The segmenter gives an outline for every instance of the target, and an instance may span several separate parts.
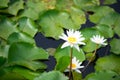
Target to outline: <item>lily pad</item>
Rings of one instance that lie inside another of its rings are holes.
[[[47,66],[43,63],[39,61],[35,61],[37,60],[41,60],[48,59],[48,53],[41,48],[36,47],[29,43],[21,42],[16,42],[18,43],[13,43],[10,47],[8,57],[8,63],[11,65],[20,65],[28,68],[35,71],[35,70],[40,69],[45,69],[46,67]]]
[[[110,43],[111,49],[110,51],[118,55],[120,55],[120,39],[115,39],[114,37],[113,41],[112,39]]]
[[[120,57],[112,54],[111,55],[104,57],[98,59],[96,63],[95,70],[97,71],[106,70],[110,70],[120,74],[120,65],[119,60],[120,62]]]
[[[41,75],[40,76],[35,78],[34,80],[49,80],[47,79],[52,80],[68,80],[68,78],[60,72],[58,71],[53,71],[46,73],[46,72]]]
[[[3,8],[8,7],[9,0],[0,0],[0,8]]]
[[[0,37],[6,40],[7,40],[8,36],[14,32],[17,32],[16,26],[18,25],[14,24],[14,22],[9,19],[8,19],[4,17],[2,17],[0,21]]]
[[[88,75],[87,76],[85,79],[86,80],[119,80],[120,79],[117,73],[116,73],[112,71],[100,71],[98,72],[92,73]]]
[[[34,35],[35,35],[37,31],[37,27],[35,23],[32,19],[26,18],[22,18],[20,19],[19,20],[19,27],[18,28],[20,31],[25,33],[32,37],[34,37]]]
[[[69,58],[70,54],[70,47],[68,47],[61,49],[60,47],[56,50],[55,55],[55,57],[58,62],[60,58],[64,56],[68,56]],[[85,60],[85,55],[82,49],[79,50],[81,51],[79,51],[74,48],[73,49],[73,57],[75,57],[81,62]]]
[[[100,33],[100,34],[106,38],[110,38],[113,37],[114,33],[112,29],[113,28],[107,25],[101,24],[102,25],[97,25],[96,28]],[[106,30],[107,30],[107,31],[106,32]]]
[[[24,9],[24,1],[22,0],[15,0],[14,2],[10,3],[8,8],[8,12],[13,15],[17,15],[18,11],[22,9]]]

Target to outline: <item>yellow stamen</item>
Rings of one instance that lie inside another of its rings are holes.
[[[77,42],[76,41],[76,38],[74,37],[68,37],[68,42],[73,43]]]
[[[76,68],[76,64],[72,64],[72,68]]]

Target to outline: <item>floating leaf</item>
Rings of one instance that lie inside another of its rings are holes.
[[[100,2],[99,0],[73,0],[75,5],[79,7],[80,8],[84,9],[92,6],[97,6],[101,3]]]
[[[41,73],[34,72],[29,70],[25,68],[13,66],[11,67],[5,67],[0,70],[0,80],[24,80],[28,79],[29,80],[33,80],[33,78],[34,78],[40,74]]]
[[[119,37],[120,35],[120,21],[119,23],[120,19],[120,15],[119,14],[116,16],[117,18],[115,21],[115,25],[114,23],[113,28],[115,32]]]
[[[25,80],[25,78],[23,76],[19,75],[16,73],[12,72],[13,67],[2,67],[0,70],[0,80]]]
[[[55,0],[27,0],[26,3],[25,2],[27,9],[26,7],[20,16],[21,17],[27,17],[33,19],[33,20],[37,20],[39,17],[39,15],[43,14],[46,10],[51,9],[53,9],[55,6],[55,2],[56,4]]]
[[[0,8],[3,8],[8,7],[9,0],[0,0]]]
[[[89,20],[95,23],[99,23],[101,20],[103,18],[108,15],[110,14],[108,13],[114,12],[113,9],[107,6],[99,6],[101,7],[96,6],[94,7],[93,7],[87,10],[93,12],[95,14],[91,15],[90,15],[89,19],[91,19]],[[105,23],[100,23],[103,24],[107,24]],[[107,18],[107,20],[106,23],[108,20]],[[111,18],[110,17],[110,19],[111,19]]]
[[[8,57],[9,45],[3,45],[5,46],[0,45],[0,56],[6,58]]]
[[[120,14],[116,12],[112,12],[110,13],[105,16],[100,20],[100,24],[104,24],[109,25],[109,26],[115,28],[113,27],[118,26],[117,23],[119,22],[120,18]]]
[[[6,60],[7,59],[1,56],[0,57],[0,67],[5,64]]]
[[[82,49],[86,52],[93,52],[96,48],[96,44],[90,41],[88,41],[85,46],[82,47]]]
[[[120,78],[119,79],[115,78],[118,77],[117,73],[116,73],[112,71],[101,71],[93,73],[92,73],[88,75],[87,76],[85,79],[86,80],[119,80]]]
[[[111,55],[101,58],[99,58],[96,63],[96,66],[95,67],[96,71],[107,70],[111,70],[115,72],[120,74],[120,64],[119,60],[120,62],[120,57],[115,55]]]
[[[81,32],[85,38],[85,42],[89,41],[92,36],[93,38],[93,35],[99,35],[100,34],[98,30],[95,28],[84,28],[86,29],[82,29]]]
[[[43,33],[45,33],[45,36],[47,36],[47,37],[54,37],[54,38],[58,38],[59,35],[61,35],[61,33],[63,33],[63,29],[61,28],[60,23],[55,22],[60,19],[57,19],[57,18],[59,15],[58,15],[59,14],[58,11],[49,11],[44,14],[44,15],[40,18],[40,20],[39,20],[39,24],[41,27]],[[65,20],[65,17],[67,17],[68,15],[66,15],[66,13],[65,14],[63,13],[63,14],[61,14],[60,16],[62,16],[62,19],[64,17]],[[61,18],[60,18],[61,19]]]
[[[27,9],[26,7],[20,16],[21,17],[26,17],[30,18],[34,20],[38,19],[39,15],[39,13],[45,9],[43,2],[42,4],[41,1],[33,0],[27,0],[26,3],[25,2]]]
[[[63,75],[63,74],[58,71],[50,71],[52,72],[44,73],[38,77],[37,77],[33,80],[49,80],[47,79],[52,80],[68,80],[68,78]]]
[[[33,36],[35,35],[37,31],[37,27],[33,20],[28,18],[21,18],[19,21],[19,27],[18,27],[20,31],[21,31],[31,36],[31,37],[35,37]]]
[[[7,40],[8,36],[14,32],[17,32],[16,28],[16,24],[15,24],[10,20],[6,18],[3,17],[0,21],[0,37],[6,40]],[[4,18],[4,19],[3,20],[3,18]]]
[[[112,29],[113,28],[107,25],[97,25],[96,28],[100,33],[100,34],[106,38],[110,38],[113,37],[114,33]],[[107,30],[107,31],[106,32],[106,30]]]
[[[86,59],[89,60],[94,61],[96,57],[97,56],[93,56],[93,53],[87,53],[86,55]],[[91,60],[91,58],[92,58],[92,59]]]
[[[104,4],[112,4],[117,2],[117,0],[104,0]]]
[[[58,62],[60,58],[64,56],[69,56],[70,54],[70,47],[68,47],[61,49],[60,47],[56,50],[55,55],[55,57]],[[81,62],[85,60],[85,55],[82,49],[80,49],[80,51],[77,50],[73,48],[73,57],[75,57]]]
[[[17,32],[13,33],[9,36],[7,40],[9,44],[11,44],[15,42],[27,42],[33,44],[35,43],[34,39],[30,36],[27,35],[23,33],[15,33]]]
[[[73,76],[73,80],[82,80],[82,75],[79,73],[75,71],[72,72]]]
[[[63,9],[67,11],[69,11],[73,4],[72,0],[56,0],[56,8],[60,10],[64,10]],[[66,4],[65,5],[65,3],[66,3]]]
[[[85,38],[86,45],[82,47],[85,52],[93,52],[96,48],[96,44],[91,41],[90,38],[92,38],[94,34],[95,35],[99,35],[100,34],[98,30],[95,28],[86,28],[82,30],[81,31],[81,32]]]
[[[15,65],[15,64],[23,66],[28,68],[32,70],[43,69],[47,68],[46,67],[46,65],[39,61],[34,61],[37,60],[41,59],[39,60],[48,59],[48,53],[46,53],[43,49],[36,47],[35,47],[32,45],[28,43],[18,42],[20,43],[13,43],[10,47],[8,57],[8,63],[11,64]]]
[[[81,24],[85,24],[86,20],[86,18],[85,13],[81,10],[75,7],[71,7],[70,12],[69,12],[72,19],[76,26],[78,26],[78,30],[79,29]]]
[[[55,66],[55,70],[60,70],[58,71],[64,72],[65,70],[65,68],[66,70],[70,62],[70,57],[68,56],[62,56],[57,63],[56,68]]]
[[[110,43],[111,49],[110,51],[118,55],[120,55],[120,39],[115,39],[114,37],[113,41],[112,39]]]
[[[10,4],[8,8],[8,12],[13,15],[17,15],[18,11],[25,8],[24,7],[23,4],[24,6],[24,1],[22,0],[16,0]]]
[[[12,72],[22,76],[26,79],[31,80],[32,80],[40,74],[40,73],[30,71],[30,70],[24,68],[18,67],[14,67],[12,71]],[[7,77],[7,76],[6,75],[6,77]]]

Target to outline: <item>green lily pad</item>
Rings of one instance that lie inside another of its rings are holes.
[[[68,78],[60,72],[58,71],[53,71],[46,73],[46,72],[41,75],[40,76],[35,78],[34,80],[49,80],[47,79],[52,80],[68,80]]]
[[[112,4],[117,2],[117,0],[104,0],[104,4]]]
[[[79,7],[80,8],[84,9],[92,6],[97,6],[101,3],[100,2],[99,0],[73,0],[75,5]]]
[[[51,0],[47,1],[48,0],[27,0],[25,4],[27,8],[24,9],[20,16],[21,17],[26,17],[30,18],[34,20],[37,20],[39,17],[39,15],[42,15],[45,11],[49,9],[53,9],[55,6],[55,0]]]
[[[14,32],[17,32],[16,25],[17,24],[14,24],[11,20],[4,17],[2,17],[0,21],[0,37],[6,40],[7,40],[8,36]]]
[[[55,68],[55,70],[60,70],[58,71],[64,72],[66,70],[64,69],[68,69],[67,68],[70,63],[70,57],[68,56],[62,56],[59,60],[59,62],[58,60]]]
[[[96,48],[96,44],[91,41],[90,38],[91,38],[95,35],[99,35],[101,33],[95,28],[84,28],[86,29],[82,29],[81,32],[85,38],[86,45],[81,48],[86,52],[93,52]],[[98,48],[99,48],[99,47],[98,46]]]
[[[0,70],[0,74],[1,72],[0,76],[0,80],[24,80],[29,79],[27,80],[32,80],[40,74],[41,73],[34,72],[25,68],[21,67],[11,66],[13,67],[5,67]]]
[[[55,57],[58,62],[60,58],[64,56],[68,56],[69,58],[70,54],[70,47],[68,47],[61,49],[60,47],[56,50],[55,55]],[[85,55],[82,49],[79,50],[81,51],[79,51],[74,48],[73,49],[73,57],[75,57],[81,62],[85,60]]]
[[[0,0],[0,8],[3,8],[8,7],[9,0]]]
[[[99,23],[103,17],[103,20],[105,16],[107,16],[112,12],[113,12],[115,11],[111,8],[107,6],[98,6],[100,7],[96,6],[94,7],[93,7],[87,10],[90,11],[91,11],[95,14],[91,15],[90,15],[89,19],[91,19],[89,20],[95,23]],[[103,24],[107,24],[105,23],[100,23]],[[110,18],[110,20],[114,20],[112,19]],[[107,20],[106,23],[108,20],[107,18]]]
[[[0,67],[5,64],[6,60],[7,59],[1,56],[0,57]]]
[[[94,36],[92,35],[99,35],[100,34],[98,30],[95,28],[84,28],[86,29],[82,29],[81,32],[85,38],[85,42],[91,41],[90,40],[90,38]]]
[[[17,0],[11,3],[10,4],[8,8],[8,12],[13,15],[17,15],[18,11],[22,9],[24,9],[24,1],[22,0]]]
[[[35,35],[37,31],[37,27],[35,23],[32,19],[26,18],[23,18],[19,19],[19,25],[18,29],[22,32],[23,32],[31,36],[31,37],[35,37],[33,36]]]
[[[40,25],[43,33],[45,33],[45,36],[49,37],[58,38],[58,36],[62,34],[63,32],[63,30],[61,26],[60,27],[60,23],[55,22],[58,20],[60,20],[56,18],[59,16],[59,12],[57,11],[49,11],[47,12],[43,15],[42,16],[39,21],[39,25]],[[65,13],[64,15],[64,13],[60,15],[60,16],[65,18],[65,17],[69,16]],[[61,17],[60,19],[61,20]]]
[[[73,4],[73,1],[71,0],[56,0],[56,8],[60,10],[64,10],[69,11]],[[65,3],[66,3],[66,4],[65,5]]]
[[[96,63],[95,70],[97,71],[106,70],[110,70],[120,74],[120,65],[119,60],[120,62],[120,57],[112,54],[111,55],[104,57],[98,59]]]
[[[98,72],[92,73],[88,75],[87,76],[85,79],[86,80],[119,80],[120,78],[119,79],[118,74],[112,71],[100,71]]]
[[[110,51],[118,55],[120,55],[120,39],[115,39],[114,37],[113,41],[112,39],[110,43],[111,49]]]
[[[35,71],[35,70],[40,69],[45,69],[46,67],[47,66],[43,63],[39,61],[35,61],[37,60],[41,60],[48,59],[48,53],[41,48],[36,47],[29,43],[21,42],[17,42],[19,43],[13,43],[10,47],[8,57],[8,63],[11,65],[20,65],[28,68]]]
[[[8,58],[9,45],[3,45],[5,46],[1,45],[0,46],[0,56],[4,58]]]
[[[10,44],[11,44],[15,42],[27,42],[33,44],[35,43],[34,39],[30,36],[29,36],[24,33],[15,33],[17,32],[13,33],[9,36],[7,40],[9,45]]]
[[[97,25],[96,28],[100,33],[100,34],[106,38],[110,38],[113,37],[114,33],[112,29],[112,27],[109,27],[111,26],[100,24],[102,25]],[[107,31],[106,32],[106,30],[107,30]]]
[[[78,29],[79,29],[81,24],[85,24],[86,20],[86,17],[84,12],[78,8],[74,7],[71,7],[70,12],[69,12],[71,17],[73,21],[73,24],[74,22],[76,26],[79,26],[77,27],[75,28]]]
[[[79,73],[75,71],[72,72],[73,76],[73,80],[82,80],[82,75]]]
[[[113,12],[113,11],[108,14],[106,14],[106,17],[105,15],[102,19],[101,17],[100,24],[104,24],[109,25],[109,26],[114,28],[114,27],[119,25],[117,25],[119,22],[120,18],[120,14],[116,12]]]

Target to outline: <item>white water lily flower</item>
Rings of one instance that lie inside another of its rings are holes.
[[[78,61],[80,60],[75,59],[77,58],[75,56],[72,60],[72,70],[74,70],[79,73],[80,73],[82,72],[78,69],[85,67],[83,66],[79,66],[83,63]],[[65,70],[65,72],[68,72],[70,67],[70,66],[69,64],[68,69]]]
[[[84,36],[83,38],[81,32],[72,30],[68,30],[67,33],[67,35],[63,33],[60,37],[62,39],[66,41],[62,46],[61,48],[68,47],[66,46],[75,47],[79,52],[79,46],[80,44],[85,45],[85,43],[81,41],[85,40]]]
[[[97,44],[106,45],[108,44],[104,42],[107,40],[103,38],[105,37],[101,37],[100,35],[95,35],[97,36],[93,36],[91,39],[91,41]]]

